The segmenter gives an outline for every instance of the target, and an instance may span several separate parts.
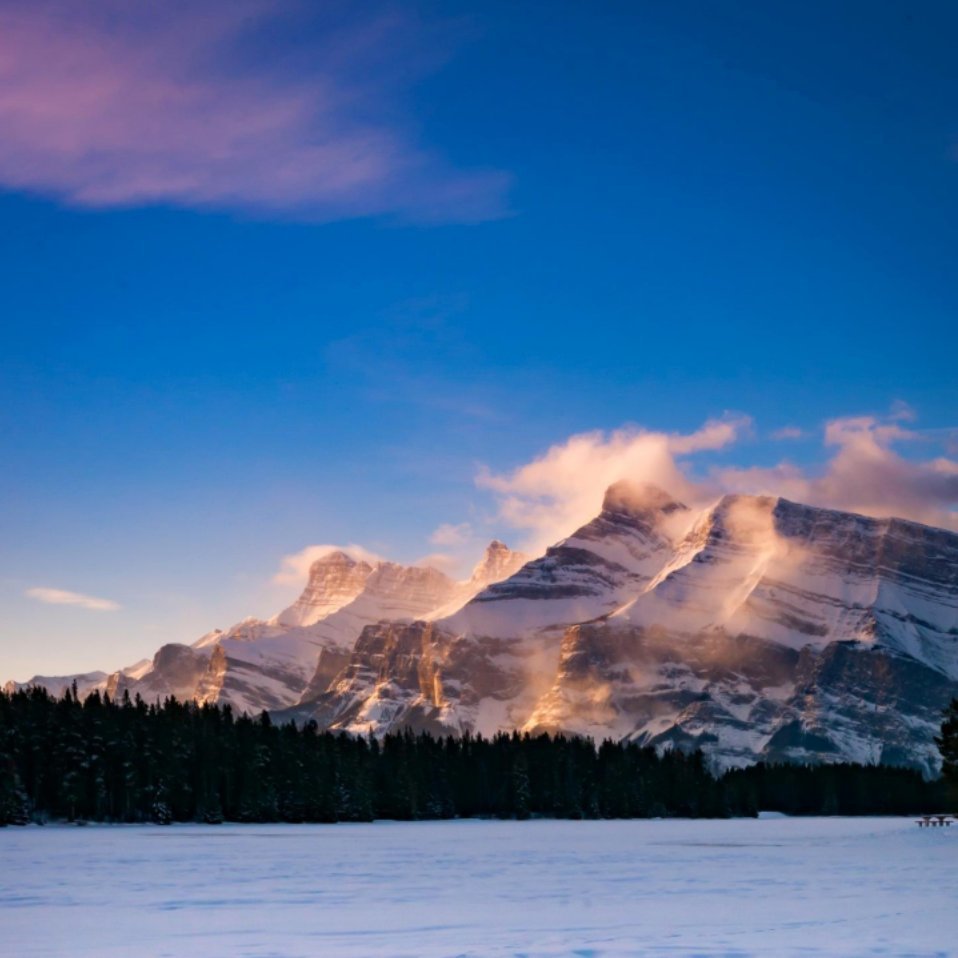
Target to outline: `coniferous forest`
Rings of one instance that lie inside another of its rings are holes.
[[[40,688],[0,695],[0,825],[52,820],[122,822],[322,822],[473,817],[532,818],[728,817],[773,810],[796,814],[897,814],[942,811],[949,800],[944,783],[924,781],[917,771],[879,766],[837,765],[811,767],[758,765],[717,776],[711,774],[701,753],[673,750],[660,755],[651,747],[562,736],[505,734],[438,738],[409,732],[373,739],[318,731],[315,725],[274,725],[268,717],[234,716],[229,708],[178,702],[113,701],[96,693],[81,701],[73,691],[57,700]]]

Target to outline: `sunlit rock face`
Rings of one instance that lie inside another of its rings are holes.
[[[409,654],[421,658],[423,649],[431,649],[436,635],[436,654],[445,657],[444,644],[450,633],[426,623],[458,609],[493,582],[518,570],[528,557],[509,549],[501,542],[493,541],[468,580],[456,583],[434,570],[390,566],[386,578],[389,608],[378,600],[369,607],[369,614],[350,620],[348,633],[352,642],[337,642],[334,653],[325,650],[317,663],[316,672],[297,703],[294,716],[313,718],[326,725],[353,730],[375,730],[386,727],[402,712],[404,722],[426,728],[430,723],[418,717],[436,706],[428,699],[436,684],[423,691],[424,700],[419,703],[408,680],[399,677],[399,663]],[[405,703],[403,709],[376,705],[392,697]],[[354,705],[363,696],[374,696],[365,712]],[[379,592],[373,588],[370,598]]]
[[[316,560],[310,567],[308,583],[295,603],[274,618],[275,624],[287,627],[299,627],[312,625],[351,602],[361,594],[367,580],[373,571],[373,566],[364,561],[358,561],[341,551],[334,551]]]
[[[131,672],[127,670],[114,673],[108,679],[105,691],[113,697],[122,697],[125,693],[133,697],[138,694],[145,699],[151,701],[161,700],[171,696],[183,700],[193,697],[198,684],[206,673],[210,662],[210,649],[196,649],[183,644],[169,643],[159,649],[148,667]]]
[[[475,635],[511,637],[548,630],[563,629],[569,624],[609,614],[646,586],[667,561],[677,539],[684,532],[691,514],[687,508],[653,487],[617,483],[607,492],[600,515],[569,537],[547,550],[544,556],[525,564],[517,573],[485,589],[444,623],[450,630]]]
[[[548,674],[550,668],[530,659],[529,653],[510,640],[487,637],[479,638],[456,635],[431,622],[420,621],[403,624],[384,622],[364,628],[344,668],[321,693],[310,692],[293,708],[279,714],[280,718],[317,721],[320,727],[364,734],[378,734],[401,727],[449,735],[475,730],[490,735],[499,730],[519,727],[535,701],[535,676]]]

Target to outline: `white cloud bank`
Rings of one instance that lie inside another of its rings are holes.
[[[625,428],[609,433],[597,431],[572,436],[564,442],[553,446],[543,455],[505,475],[496,475],[483,469],[477,478],[477,485],[494,493],[499,501],[499,517],[514,528],[525,531],[527,536],[522,546],[526,551],[539,552],[598,514],[605,490],[616,481],[627,479],[655,484],[688,501],[696,501],[706,494],[700,485],[688,478],[677,457],[722,449],[750,431],[751,419],[741,416],[722,420],[711,420],[690,434],[654,432],[635,427]]]
[[[702,456],[722,451],[754,434],[752,419],[743,415],[708,421],[691,433],[668,433],[631,426],[610,432],[596,431],[574,435],[507,473],[497,474],[483,467],[476,478],[476,485],[496,498],[496,521],[519,532],[518,548],[535,555],[598,515],[606,488],[622,479],[657,485],[690,506],[702,507],[727,492],[780,496],[799,502],[880,517],[895,516],[958,531],[958,461],[939,453],[953,448],[958,429],[922,431],[911,426],[912,412],[898,405],[886,416],[841,417],[826,422],[821,433],[825,458],[815,467],[801,467],[785,459],[772,467],[708,466]],[[429,537],[431,542],[452,551],[426,555],[415,564],[429,565],[456,576],[476,560],[471,553],[480,532],[471,522],[441,524]],[[382,557],[357,544],[347,546],[313,545],[283,559],[274,584],[302,586],[312,562],[336,548],[370,562],[382,561]],[[901,455],[901,447],[934,453],[923,457]],[[790,426],[776,438],[798,439],[799,429]],[[811,439],[811,430],[800,434]]]
[[[91,596],[71,591],[46,587],[34,587],[26,590],[26,596],[46,604],[75,606],[95,611],[116,611],[120,609],[120,605],[116,601]]]
[[[824,434],[825,446],[834,451],[822,471],[811,473],[785,461],[771,468],[729,468],[715,472],[715,478],[724,490],[778,495],[801,502],[882,517],[895,516],[958,531],[958,462],[939,455],[926,459],[905,458],[894,447],[908,444],[919,447],[936,443],[926,434],[900,426],[901,415],[884,419],[871,416],[839,418],[826,423]]]
[[[925,433],[902,425],[914,416],[905,406],[897,405],[887,417],[865,416],[837,418],[824,424],[823,439],[829,457],[818,468],[807,468],[785,461],[771,467],[725,467],[696,471],[698,454],[725,448],[751,433],[751,420],[746,417],[710,421],[691,434],[672,434],[631,427],[609,433],[598,431],[575,435],[507,474],[494,474],[483,468],[476,479],[478,487],[492,491],[498,501],[498,519],[526,534],[523,548],[537,553],[597,515],[605,489],[621,478],[658,485],[689,505],[701,504],[726,492],[782,496],[800,502],[878,516],[896,516],[958,531],[958,461],[941,456],[908,459],[898,451],[903,444],[919,449],[954,439],[950,430]],[[791,428],[783,438],[793,438]]]

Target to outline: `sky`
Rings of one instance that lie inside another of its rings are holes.
[[[109,0],[0,0],[0,681],[131,664],[167,641],[192,641],[209,629],[276,612],[295,596],[317,547],[338,543],[404,562],[427,561],[462,576],[491,537],[537,552],[597,511],[605,485],[624,477],[657,482],[695,501],[730,491],[757,492],[958,528],[958,59],[958,7],[943,3],[594,2],[368,3],[244,0],[136,4]]]

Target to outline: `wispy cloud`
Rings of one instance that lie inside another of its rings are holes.
[[[939,454],[924,459],[903,455],[899,447],[947,449],[955,434],[952,430],[923,431],[910,426],[915,414],[904,404],[896,404],[888,415],[838,417],[826,422],[821,433],[825,460],[814,466],[800,466],[785,460],[771,467],[726,466],[702,470],[699,453],[727,447],[750,432],[751,421],[746,417],[710,422],[687,436],[633,428],[608,433],[592,432],[573,436],[507,474],[496,475],[482,469],[476,479],[478,487],[490,490],[497,498],[498,520],[525,533],[524,549],[538,551],[570,533],[598,513],[605,488],[622,478],[657,485],[691,505],[700,505],[727,492],[781,496],[801,502],[881,517],[896,516],[958,531],[958,461]]]
[[[769,436],[776,441],[788,441],[799,440],[805,437],[805,431],[798,427],[788,426],[774,430]]]
[[[822,469],[810,470],[785,462],[770,468],[728,468],[717,471],[713,477],[722,488],[731,491],[780,495],[802,502],[878,516],[896,516],[946,528],[958,529],[958,463],[941,455],[926,459],[906,458],[895,448],[904,445],[916,447],[946,439],[947,434],[932,439],[920,431],[902,427],[901,421],[913,418],[896,409],[887,417],[861,416],[837,418],[826,423],[823,435],[825,446],[833,451]]]
[[[599,431],[580,434],[552,447],[541,456],[505,475],[497,475],[482,469],[476,480],[479,487],[490,490],[499,498],[499,517],[513,527],[526,531],[525,550],[536,553],[598,514],[605,490],[620,479],[639,480],[657,485],[687,499],[699,498],[703,492],[688,477],[679,464],[678,457],[721,449],[751,430],[751,420],[743,415],[707,422],[699,429],[687,434],[658,432],[632,427],[606,433]]]
[[[417,73],[436,64],[415,48],[418,25],[411,16],[389,8],[365,8],[359,15],[346,5],[293,3],[278,7],[263,0],[211,0],[207,3],[124,4],[108,0],[78,6],[55,0],[15,5],[0,0],[0,185],[54,196],[74,206],[101,207],[159,204],[277,214],[316,220],[382,215],[429,222],[475,222],[503,215],[509,177],[501,171],[458,170],[418,142],[396,99]]]
[[[430,535],[430,542],[436,545],[445,546],[460,545],[470,540],[472,536],[472,528],[470,523],[464,522],[456,525],[448,523],[442,524]]]
[[[25,596],[47,604],[75,606],[95,611],[116,611],[120,609],[120,605],[116,601],[91,596],[71,591],[46,587],[34,587],[26,590]]]

